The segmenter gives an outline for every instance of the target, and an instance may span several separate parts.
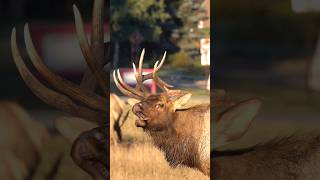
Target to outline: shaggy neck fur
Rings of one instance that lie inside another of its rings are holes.
[[[209,174],[209,153],[208,156],[208,165],[203,165],[201,157],[201,153],[204,153],[199,151],[199,146],[201,146],[203,136],[205,116],[206,112],[209,111],[209,105],[202,105],[200,106],[196,106],[188,109],[176,111],[173,118],[174,120],[172,126],[164,131],[147,131],[153,139],[155,145],[165,153],[166,160],[168,161],[170,165],[174,167],[180,164],[186,165],[186,166],[199,169],[203,172]]]
[[[211,177],[214,179],[222,179],[235,180],[240,178],[238,177],[245,177],[246,180],[257,180],[255,179],[268,180],[272,179],[276,180],[280,179],[289,180],[293,179],[296,180],[317,180],[320,176],[320,154],[319,156],[320,139],[320,135],[310,135],[307,137],[294,137],[286,138],[263,145],[258,145],[251,149],[243,150],[236,152],[221,154],[216,158],[213,151],[212,153],[213,158],[211,158],[212,168]]]

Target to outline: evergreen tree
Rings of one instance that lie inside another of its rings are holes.
[[[114,61],[114,66],[116,66],[119,58],[119,43],[122,42],[129,41],[130,37],[135,33],[137,33],[143,36],[143,40],[151,42],[159,40],[162,33],[161,25],[165,20],[169,18],[169,14],[165,12],[165,5],[164,0],[110,0],[110,10],[111,16],[110,20],[111,32],[111,42],[115,49],[113,61]]]
[[[179,46],[182,51],[187,53],[190,57],[194,58],[194,57],[199,55],[200,43],[200,38],[207,36],[208,32],[206,29],[199,29],[198,26],[199,22],[208,19],[207,13],[203,4],[204,0],[177,0],[173,1],[167,0],[168,11],[172,16],[176,27],[173,30],[171,36],[172,40]]]

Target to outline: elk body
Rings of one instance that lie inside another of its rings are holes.
[[[93,7],[92,30],[90,44],[86,34],[85,34],[83,22],[78,8],[74,5],[75,24],[81,50],[88,66],[85,72],[80,85],[74,83],[63,78],[49,69],[36,51],[30,34],[28,25],[26,24],[24,30],[24,35],[27,52],[33,65],[42,78],[38,78],[29,70],[24,61],[18,48],[15,29],[13,29],[11,39],[11,46],[13,58],[19,72],[24,81],[35,95],[48,104],[72,115],[93,122],[100,126],[82,133],[73,143],[71,155],[73,159],[80,167],[91,175],[96,179],[104,179],[108,178],[108,162],[107,158],[109,153],[108,144],[109,146],[109,132],[107,104],[109,81],[107,74],[103,69],[107,63],[108,49],[108,42],[104,42],[103,20],[104,10],[106,5],[105,0],[95,0]],[[98,84],[103,93],[103,96],[95,92],[97,85]],[[46,83],[41,82],[39,79],[46,81]]]
[[[0,151],[1,155],[0,160],[0,179],[13,180],[27,179],[36,168],[40,159],[40,155],[43,149],[44,144],[50,137],[45,127],[33,120],[31,118],[19,105],[13,102],[1,101],[0,104]]]
[[[166,159],[170,165],[174,167],[180,164],[185,165],[189,167],[196,168],[203,172],[204,174],[209,175],[210,171],[210,104],[204,104],[186,108],[184,106],[190,98],[192,94],[178,90],[169,90],[170,85],[169,85],[156,76],[156,72],[162,67],[165,59],[165,54],[160,62],[156,62],[152,73],[145,75],[142,74],[142,68],[144,53],[144,49],[141,53],[138,70],[133,63],[133,67],[137,83],[137,87],[133,88],[124,83],[120,75],[119,71],[113,73],[115,83],[121,92],[128,96],[139,100],[140,101],[133,106],[132,111],[138,117],[135,122],[136,126],[141,128],[152,137],[155,145],[164,152]],[[146,79],[153,79],[156,83],[164,92],[157,94],[150,94],[142,84]]]
[[[116,94],[112,93],[110,93],[110,143],[115,144],[121,142],[122,138],[121,126],[122,126],[126,119],[128,115],[129,111],[125,109],[125,102],[120,99]]]
[[[218,106],[214,107],[212,130],[213,134],[211,138],[212,149],[211,150],[211,161],[212,165],[211,176],[214,179],[220,179],[237,180],[241,179],[250,180],[254,180],[258,179],[265,180],[317,180],[320,176],[320,133],[298,134],[266,143],[257,145],[243,149],[224,150],[224,147],[234,142],[242,137],[247,131],[251,123],[259,109],[261,104],[259,100],[255,99],[251,99],[235,104],[221,103],[217,102]]]

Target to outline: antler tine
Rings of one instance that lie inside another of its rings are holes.
[[[147,92],[146,88],[143,85],[143,71],[142,73],[143,68],[143,64],[145,52],[145,49],[143,49],[140,55],[138,70],[137,72],[135,66],[135,65],[133,62],[135,76],[136,78],[137,83],[136,88],[138,90],[142,90],[143,92]]]
[[[37,96],[45,102],[59,109],[61,109],[74,115],[80,117],[97,122],[100,122],[106,118],[106,114],[101,112],[94,111],[82,106],[76,104],[68,97],[50,89],[38,81],[36,77],[31,73],[25,64],[18,49],[16,38],[16,32],[15,27],[12,32],[11,39],[11,46],[13,58],[18,70],[22,77],[25,82],[33,92]]]
[[[159,61],[155,61],[157,62],[154,64],[153,72],[152,73],[151,72],[152,78],[155,82],[158,87],[159,87],[164,91],[169,91],[169,90],[166,83],[160,79],[160,78],[156,76],[157,68],[158,66],[156,65],[160,62]],[[160,63],[159,67],[161,65]]]
[[[158,60],[154,65],[153,72],[146,75],[144,75],[144,80],[149,79],[153,79],[158,87],[162,89],[164,91],[169,91],[169,88],[172,88],[173,86],[168,84],[162,80],[162,79],[157,76],[156,75],[157,71],[163,66],[166,56],[166,52],[165,52],[160,62],[160,64]]]
[[[144,87],[143,82],[144,81],[143,76],[144,76],[142,71],[143,69],[143,64],[145,52],[145,49],[143,49],[140,56],[139,63],[138,71],[137,72],[136,67],[134,63],[133,64],[133,68],[136,79],[137,82],[136,87],[135,89],[139,91],[140,90],[144,92],[146,97],[148,94],[149,96],[148,90]]]
[[[54,73],[45,65],[43,60],[40,57],[36,50],[32,41],[28,25],[27,23],[24,28],[24,33],[25,41],[27,52],[31,60],[31,61],[37,70],[54,88],[63,93],[78,101],[79,101],[92,108],[103,112],[105,109],[106,99],[100,96],[85,90],[83,90],[77,85],[69,81],[62,78],[58,75]]]
[[[109,82],[108,78],[106,74],[103,70],[102,66],[97,60],[95,56],[91,50],[87,37],[85,33],[82,19],[81,15],[77,7],[75,5],[73,6],[74,12],[76,29],[78,36],[80,47],[87,63],[92,72],[98,81],[100,86],[106,94],[108,91],[107,87],[109,86]]]
[[[143,92],[140,92],[140,91],[136,89],[131,87],[124,82],[121,76],[119,69],[117,71],[117,76],[122,86],[128,90],[129,91],[138,96],[143,97],[144,97],[144,96]]]
[[[143,49],[141,54],[140,57],[138,71],[134,63],[132,63],[134,72],[137,82],[137,84],[135,88],[133,88],[124,83],[118,69],[118,78],[120,82],[120,84],[115,77],[115,71],[114,74],[114,78],[117,86],[124,94],[128,94],[128,91],[138,96],[140,96],[140,98],[144,98],[150,95],[150,94],[147,90],[143,85],[144,80],[153,79],[158,87],[159,87],[164,91],[169,91],[169,87],[174,87],[166,83],[158,77],[156,76],[156,72],[161,68],[164,62],[166,55],[166,51],[161,61],[156,61],[152,72],[146,75],[142,75],[142,70],[143,60],[145,52],[145,49]]]
[[[153,79],[156,81],[162,86],[166,87],[167,90],[170,90],[167,88],[170,88],[175,87],[165,82],[160,78],[157,76],[156,77],[156,73],[160,68],[157,67],[161,66],[162,66],[163,62],[163,61],[161,62],[159,66],[157,66],[158,63],[155,64],[154,69],[152,74],[151,74]]]
[[[145,96],[149,95],[148,91],[143,85],[143,75],[141,75],[139,81],[138,78],[139,76],[137,71],[136,68],[135,64],[133,63],[132,62],[134,72],[136,79],[137,83],[135,88],[136,90],[140,90],[145,93]]]
[[[139,66],[138,73],[140,76],[139,76],[141,79],[142,80],[141,76],[142,77],[142,76],[143,61],[144,61],[145,50],[143,47],[142,53],[141,51],[139,62]]]
[[[162,66],[165,60],[167,52],[165,50],[165,52],[160,62],[159,66],[158,66],[154,69],[154,73],[156,73]]]
[[[122,84],[121,82],[123,82],[122,79],[120,81],[120,83],[117,79],[116,72],[114,69],[113,74],[113,78],[116,85],[122,93],[130,97],[134,97],[133,98],[142,100],[143,97],[140,96],[134,93],[127,89],[126,89],[125,85],[127,84]],[[119,74],[119,69],[118,72],[118,79],[119,77],[121,78],[121,76]]]

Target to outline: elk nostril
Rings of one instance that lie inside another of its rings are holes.
[[[143,103],[140,103],[138,104],[139,110],[143,110]]]
[[[133,106],[133,112],[136,112],[134,113],[141,111],[142,107],[141,109],[140,104],[137,104]]]

